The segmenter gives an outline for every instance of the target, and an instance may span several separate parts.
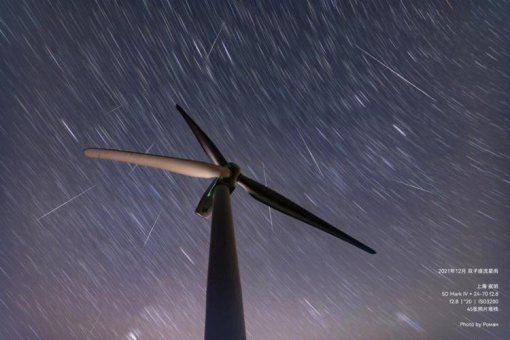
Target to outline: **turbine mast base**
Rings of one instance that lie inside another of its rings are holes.
[[[237,258],[234,229],[231,210],[229,187],[223,183],[219,183],[214,187],[211,236],[206,298],[205,340],[246,340],[240,277]]]

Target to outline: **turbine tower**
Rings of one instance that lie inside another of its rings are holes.
[[[254,198],[260,202],[353,245],[371,254],[376,254],[374,250],[326,222],[273,190],[242,174],[238,165],[228,162],[208,137],[180,106],[175,106],[190,128],[203,149],[213,164],[198,161],[109,149],[85,149],[84,154],[90,158],[97,158],[129,163],[155,168],[193,177],[214,179],[201,197],[195,212],[202,217],[208,217],[212,214],[208,272],[206,298],[205,340],[231,340],[246,339],[240,278],[230,200],[230,195],[238,184]]]

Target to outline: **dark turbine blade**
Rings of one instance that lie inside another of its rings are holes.
[[[343,240],[371,254],[376,254],[374,250],[334,227],[318,217],[291,201],[278,193],[255,181],[245,176],[240,175],[239,180],[239,184],[253,197],[257,200],[281,212],[297,219]]]
[[[209,158],[214,164],[219,165],[225,165],[227,162],[223,156],[218,149],[208,137],[184,110],[184,109],[177,104],[176,107],[177,109],[183,117],[197,139],[203,149],[206,153]]]

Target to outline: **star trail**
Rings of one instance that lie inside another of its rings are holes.
[[[82,154],[85,148],[112,148],[209,161],[174,105],[181,105],[221,150],[226,159],[240,165],[244,174],[267,185],[377,251],[374,256],[255,201],[239,187],[231,196],[239,259],[247,339],[508,339],[510,267],[510,1],[482,1],[66,1],[2,1],[0,5],[0,175],[0,339],[203,339],[210,222],[193,213],[209,182],[134,165],[88,159]],[[440,296],[443,290],[475,290],[479,283],[499,283],[499,312],[470,312]],[[458,275],[438,273],[438,268],[500,268],[497,275]],[[492,328],[459,327],[460,322],[500,323]]]

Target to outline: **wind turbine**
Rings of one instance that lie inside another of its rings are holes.
[[[246,339],[241,288],[230,200],[230,195],[238,184],[254,198],[260,202],[351,244],[371,254],[376,254],[374,250],[326,222],[275,191],[242,174],[238,165],[227,161],[210,139],[179,105],[175,106],[191,129],[201,146],[213,164],[198,161],[109,149],[85,149],[84,154],[88,157],[124,162],[155,168],[193,177],[214,179],[202,196],[195,212],[202,217],[209,217],[212,213],[210,248],[206,300],[205,340]]]

